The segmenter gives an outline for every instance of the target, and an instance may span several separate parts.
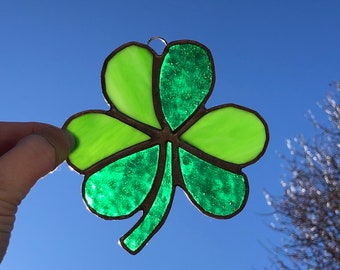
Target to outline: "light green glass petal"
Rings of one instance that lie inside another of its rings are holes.
[[[139,207],[146,197],[151,189],[154,180],[156,175],[159,155],[159,145],[146,149],[120,159],[112,163],[93,174],[86,180],[84,188],[84,198],[87,205],[101,215],[108,217],[115,218],[129,215]]]
[[[96,163],[109,156],[136,144],[149,140],[149,136],[117,119],[101,113],[91,113],[82,114],[70,121],[66,127],[67,130],[72,133],[76,140],[76,146],[69,155],[69,161],[76,167],[81,170],[85,170]]]
[[[180,148],[179,149],[180,165],[185,185],[190,194],[197,204],[205,211],[211,214],[223,217],[229,216],[238,211],[245,201],[247,192],[245,182],[242,175],[236,174],[215,166],[202,160],[188,152]]]
[[[172,130],[174,130],[180,126],[185,120],[189,118],[202,103],[204,99],[208,94],[213,81],[213,77],[212,64],[207,51],[203,48],[194,44],[187,43],[183,44],[176,44],[170,47],[168,52],[165,57],[161,67],[160,78],[160,98],[163,112],[168,123]]]
[[[136,253],[145,243],[151,235],[160,224],[163,220],[166,213],[168,209],[172,194],[173,189],[172,180],[172,172],[171,143],[168,143],[167,147],[167,151],[166,162],[162,182],[156,197],[148,213],[142,218],[142,222],[129,234],[123,238],[121,240],[125,248],[126,248],[132,253]]]
[[[192,145],[206,153],[225,161],[237,164],[243,164],[251,161],[257,157],[263,150],[267,139],[266,136],[266,129],[263,122],[253,113],[236,107],[231,106],[221,108],[211,111],[202,117],[181,136],[180,139]]]
[[[131,45],[118,52],[108,61],[104,75],[105,81],[105,90],[110,100],[119,111],[132,118],[141,122],[157,128],[161,128],[154,111],[152,87],[152,77],[153,55],[150,51],[143,47],[135,45]]]

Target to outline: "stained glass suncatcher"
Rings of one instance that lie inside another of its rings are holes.
[[[163,54],[159,55],[148,45],[135,42],[126,43],[112,52],[105,61],[101,74],[103,93],[110,106],[110,110],[91,110],[78,113],[67,120],[64,127],[76,137],[76,146],[69,156],[68,163],[77,171],[85,176],[82,188],[83,199],[90,210],[95,214],[105,219],[125,219],[142,210],[142,217],[120,240],[121,245],[132,254],[138,253],[163,224],[170,210],[176,186],[181,187],[195,206],[206,215],[217,218],[230,218],[242,210],[247,200],[249,190],[247,176],[242,172],[242,168],[255,162],[264,154],[269,138],[267,125],[258,113],[250,109],[234,104],[226,104],[207,109],[205,104],[213,89],[215,78],[213,58],[208,48],[196,41],[180,40],[166,44]]]

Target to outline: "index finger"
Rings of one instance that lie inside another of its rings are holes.
[[[49,127],[51,127],[51,125],[42,123],[34,122],[1,122],[0,120],[0,156],[7,152],[8,151],[12,148],[23,138],[31,134],[33,134],[42,129]]]

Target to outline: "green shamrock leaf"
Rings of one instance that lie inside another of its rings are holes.
[[[181,187],[198,209],[207,215],[217,218],[230,218],[242,210],[246,202],[249,190],[247,177],[242,171],[243,167],[255,162],[264,154],[268,141],[268,128],[261,116],[253,110],[233,104],[227,104],[208,109],[204,106],[212,91],[215,79],[213,59],[209,50],[203,45],[195,41],[182,40],[168,43],[160,56],[147,45],[135,42],[127,43],[112,52],[105,61],[102,71],[102,81],[103,93],[110,106],[109,111],[93,110],[78,113],[67,120],[63,127],[76,137],[76,148],[69,154],[68,163],[78,172],[85,175],[82,192],[85,203],[92,212],[105,219],[121,219],[130,217],[139,211],[143,213],[142,217],[120,240],[122,246],[132,254],[138,253],[163,224],[170,210],[176,186]]]

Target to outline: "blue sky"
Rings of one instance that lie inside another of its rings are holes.
[[[280,242],[280,236],[270,230],[266,223],[272,220],[264,215],[271,212],[264,199],[263,188],[275,194],[281,194],[280,176],[285,173],[276,151],[285,152],[285,140],[301,132],[310,137],[313,130],[305,117],[309,108],[319,115],[316,103],[323,99],[332,81],[340,79],[340,1],[321,1],[153,1],[77,1],[32,1],[1,0],[0,5],[0,87],[2,95],[0,102],[0,113],[2,121],[40,121],[62,126],[66,119],[73,114],[88,109],[108,109],[101,92],[100,73],[103,62],[109,53],[124,43],[131,41],[146,43],[151,36],[159,35],[170,41],[181,39],[197,40],[209,47],[214,57],[216,74],[216,84],[208,105],[213,106],[225,103],[235,103],[257,110],[268,122],[271,138],[266,154],[259,162],[244,169],[249,179],[250,193],[247,205],[240,214],[229,220],[216,220],[203,215],[191,205],[181,190],[177,190],[171,211],[164,226],[137,256],[130,255],[117,244],[118,239],[138,220],[137,216],[121,221],[106,221],[98,218],[86,210],[81,198],[80,189],[83,177],[72,171],[64,164],[37,184],[19,208],[15,227],[8,253],[0,269],[85,269],[260,269],[270,265],[267,252],[262,246]]]

